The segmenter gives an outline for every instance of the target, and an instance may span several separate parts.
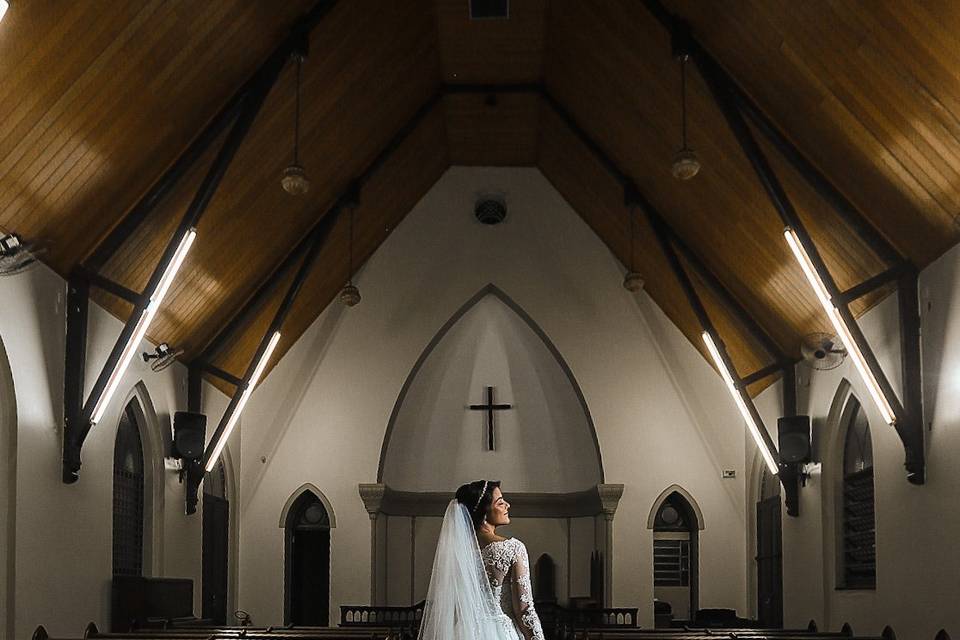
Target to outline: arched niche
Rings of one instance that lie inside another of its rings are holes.
[[[575,376],[550,338],[516,302],[491,283],[460,307],[427,344],[404,383],[391,414],[381,450],[378,481],[395,489],[411,491],[445,491],[476,477],[498,477],[511,491],[574,492],[603,483],[602,459],[592,418]],[[514,405],[512,409],[495,413],[496,450],[488,451],[484,412],[469,410],[467,405],[485,403],[485,387],[495,387],[495,402]],[[442,450],[445,456],[433,455]]]
[[[14,638],[15,584],[15,575],[17,468],[17,414],[16,397],[12,371],[2,339],[0,339],[0,453],[0,516],[0,636]]]
[[[282,529],[286,528],[291,516],[290,514],[291,510],[304,493],[310,492],[320,500],[326,510],[330,529],[337,527],[335,513],[330,502],[323,492],[318,489],[314,484],[307,482],[302,485],[289,496],[281,510],[278,527]]]
[[[701,509],[696,501],[688,491],[678,484],[673,484],[661,492],[654,501],[648,516],[647,525],[647,529],[655,529],[656,517],[660,507],[669,496],[673,493],[679,494],[684,500],[690,508],[697,529],[701,530],[704,529],[704,521]]]

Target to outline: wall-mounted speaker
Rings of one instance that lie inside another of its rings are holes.
[[[188,460],[200,460],[204,454],[206,418],[205,414],[192,412],[176,412],[174,416],[174,428],[173,457]]]
[[[811,425],[809,416],[786,416],[778,418],[778,445],[781,462],[786,463],[802,463],[810,461],[811,455]]]

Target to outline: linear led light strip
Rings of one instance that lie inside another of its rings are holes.
[[[796,233],[791,227],[787,226],[784,230],[786,240],[842,342],[878,408],[885,422],[893,426],[896,421],[895,414],[890,403],[880,388],[877,380],[845,323],[808,255],[802,246]]]
[[[215,446],[206,466],[206,472],[212,472],[221,453],[257,383],[262,375],[271,356],[281,336],[280,332],[276,331],[272,336],[265,350],[257,364],[251,377],[229,417],[220,437]]]
[[[734,398],[739,409],[757,445],[761,452],[771,474],[778,475],[779,467],[761,434],[762,425],[757,424],[753,414],[749,411],[741,389],[736,386],[733,375],[726,366],[712,337],[709,332],[703,331],[702,338],[722,377],[727,385],[729,391]]]
[[[129,340],[125,346],[117,365],[114,369],[92,413],[91,424],[97,424],[102,417],[125,372],[137,351],[141,342],[144,338],[149,327],[196,237],[196,229],[190,229],[181,241],[172,260],[165,270],[157,287],[146,308],[142,313]]]

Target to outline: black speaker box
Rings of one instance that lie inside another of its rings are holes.
[[[778,418],[778,446],[782,463],[801,463],[810,461],[811,455],[811,425],[809,416],[787,416]]]
[[[189,460],[199,460],[204,454],[206,418],[205,414],[192,412],[176,412],[174,416],[174,432],[173,457]]]

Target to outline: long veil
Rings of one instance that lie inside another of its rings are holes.
[[[467,508],[456,500],[451,500],[445,513],[440,534],[418,640],[517,640],[511,621],[505,616],[494,598],[482,560],[474,529]]]

